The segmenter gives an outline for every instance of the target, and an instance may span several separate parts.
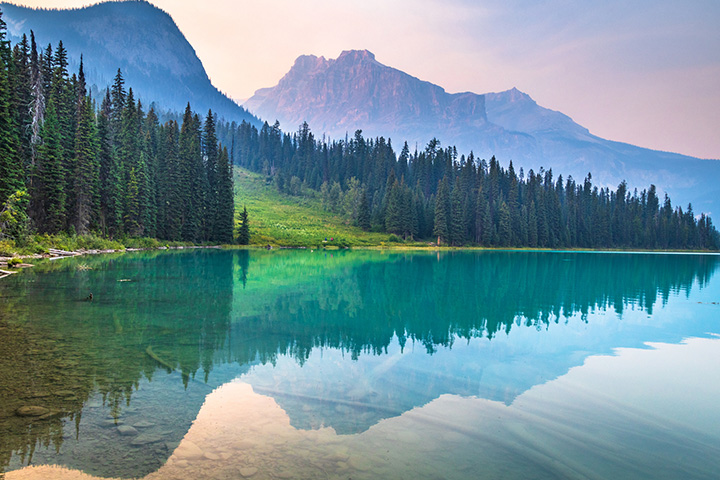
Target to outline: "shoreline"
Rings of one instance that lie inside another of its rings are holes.
[[[121,249],[80,249],[76,251],[66,251],[55,249],[49,249],[49,253],[6,256],[0,256],[0,279],[20,272],[23,268],[34,268],[35,264],[23,262],[10,264],[13,259],[24,260],[47,260],[51,261],[81,256],[159,250],[211,249],[280,250],[355,250],[439,252],[488,251],[524,252],[595,253],[644,254],[695,254],[720,255],[720,251],[702,250],[629,249],[615,248],[561,248],[557,249],[545,248],[517,247],[486,247],[472,246],[454,247],[450,246],[392,245],[367,245],[343,247],[330,245],[318,247],[275,245],[228,245],[197,245],[146,247],[132,247]]]

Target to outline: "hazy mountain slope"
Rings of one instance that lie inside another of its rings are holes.
[[[212,85],[196,53],[167,13],[144,1],[124,1],[103,3],[83,8],[67,10],[41,10],[0,3],[11,37],[16,42],[24,32],[29,36],[30,30],[34,31],[39,49],[45,49],[50,42],[55,50],[60,39],[68,51],[73,71],[77,71],[80,55],[83,54],[88,82],[103,89],[112,81],[119,67],[122,71],[127,84],[147,103],[153,100],[165,109],[183,111],[188,101],[196,112],[205,113],[210,108],[229,120],[258,122],[251,115],[220,92]]]
[[[509,132],[488,121],[485,110],[485,98],[472,94],[449,94],[442,88],[376,62],[374,55],[367,51],[345,51],[335,60],[311,55],[299,57],[291,69],[280,81],[276,87],[259,90],[243,105],[252,112],[269,121],[278,119],[284,129],[292,131],[305,120],[316,133],[324,132],[334,138],[341,138],[360,128],[365,136],[382,136],[405,140],[422,148],[434,135],[446,143],[448,137],[459,138],[469,133],[475,138],[488,141],[482,146],[492,149],[499,142],[531,148],[525,135]]]
[[[361,128],[365,135],[391,137],[397,148],[403,140],[421,149],[435,136],[445,145],[456,145],[461,152],[473,151],[479,157],[488,158],[494,154],[504,165],[513,160],[517,168],[552,168],[554,172],[572,176],[580,182],[591,171],[594,184],[615,188],[624,178],[632,188],[647,188],[650,183],[655,183],[660,192],[667,191],[675,203],[685,206],[692,201],[696,212],[720,212],[720,161],[699,159],[682,155],[651,150],[598,138],[566,115],[540,106],[528,95],[517,90],[481,95],[470,93],[449,94],[442,88],[381,64],[368,51],[346,51],[335,60],[308,56],[301,56],[275,87],[258,90],[245,104],[249,110],[270,121],[278,118],[285,129],[293,130],[303,121],[307,121],[317,136],[324,132],[334,138],[341,138]]]

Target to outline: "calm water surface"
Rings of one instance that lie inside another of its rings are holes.
[[[295,251],[194,250],[87,257],[48,262],[0,282],[0,469],[8,478],[80,478],[81,472],[92,477],[307,479],[446,478],[716,479],[720,463],[720,255],[533,252],[410,253]],[[18,416],[20,407],[40,407],[34,416]]]

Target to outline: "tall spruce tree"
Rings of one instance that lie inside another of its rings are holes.
[[[207,178],[207,190],[204,199],[204,211],[207,213],[203,216],[201,228],[204,239],[214,242],[219,241],[218,235],[219,231],[223,227],[218,228],[215,223],[220,215],[219,208],[219,191],[220,183],[218,162],[219,162],[218,142],[215,129],[215,120],[213,116],[212,110],[209,110],[204,123],[202,137],[202,152],[205,174],[205,178]]]
[[[217,206],[214,224],[215,231],[213,235],[215,240],[220,243],[228,244],[232,243],[233,239],[234,209],[234,192],[232,174],[227,148],[223,147],[220,152],[218,159],[218,165],[217,174],[218,178],[217,197]]]
[[[99,193],[99,163],[98,156],[99,150],[98,135],[90,98],[83,96],[78,101],[78,117],[75,138],[73,183],[74,197],[74,206],[72,220],[72,224],[78,234],[87,234],[93,225],[98,223]]]
[[[25,184],[24,180],[23,163],[20,153],[20,143],[13,104],[13,84],[14,80],[11,76],[12,70],[12,61],[10,43],[6,39],[7,28],[0,11],[0,205],[4,203],[10,195],[23,188]]]
[[[243,207],[243,210],[240,215],[240,222],[238,236],[238,244],[243,245],[249,245],[250,241],[249,218],[248,212],[246,207]]]
[[[450,218],[450,196],[448,190],[449,189],[447,177],[443,177],[439,184],[435,200],[434,221],[433,235],[437,236],[437,245],[448,241],[450,232],[448,227]]]
[[[43,142],[39,149],[36,173],[36,179],[34,183],[31,201],[35,204],[33,211],[38,213],[40,217],[36,221],[39,231],[46,233],[57,233],[65,229],[66,223],[66,194],[65,190],[67,174],[65,168],[62,140],[59,123],[52,98],[47,109],[45,121],[41,130],[41,135]]]

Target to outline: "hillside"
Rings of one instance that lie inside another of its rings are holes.
[[[167,13],[145,1],[122,1],[102,3],[83,8],[63,10],[35,9],[4,3],[0,5],[12,42],[17,42],[22,35],[34,31],[39,49],[45,49],[50,42],[55,49],[60,39],[68,51],[71,71],[76,71],[82,54],[89,86],[95,84],[101,90],[111,83],[118,69],[122,70],[127,85],[131,87],[144,103],[156,102],[161,108],[182,112],[189,101],[195,111],[205,113],[209,108],[229,121],[259,123],[256,119],[213,86],[193,48]]]
[[[321,209],[320,200],[310,196],[296,197],[279,193],[275,185],[266,183],[264,176],[236,167],[234,176],[235,188],[235,210],[237,215],[247,206],[250,220],[251,245],[303,246],[315,248],[319,245],[340,246],[376,246],[388,240],[388,234],[366,232],[349,224],[343,218]]]

